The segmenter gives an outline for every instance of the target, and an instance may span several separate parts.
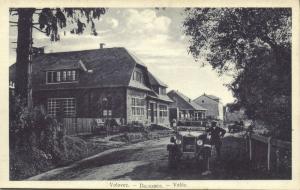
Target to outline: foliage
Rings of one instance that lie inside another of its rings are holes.
[[[262,120],[269,125],[276,135],[285,136],[286,139],[290,139],[291,131],[291,35],[291,9],[275,8],[216,8],[201,8],[191,9],[189,8],[185,10],[187,16],[184,22],[184,30],[186,35],[190,37],[190,42],[189,51],[197,61],[204,57],[212,67],[220,74],[228,74],[232,75],[234,79],[232,83],[228,84],[228,88],[232,90],[237,101],[235,102],[238,107],[244,107],[249,118],[253,119]]]
[[[87,24],[91,24],[91,35],[98,35],[96,31],[94,20],[97,19],[99,20],[101,15],[105,14],[106,10],[105,8],[45,8],[41,9],[29,8],[10,8],[10,15],[18,15],[18,21],[16,22],[18,29],[17,47],[16,72],[15,84],[16,92],[23,99],[27,99],[28,106],[32,106],[32,95],[31,93],[32,87],[30,63],[30,59],[32,40],[32,29],[35,29],[46,34],[48,37],[49,35],[51,41],[56,41],[60,40],[59,28],[64,28],[68,25],[76,25],[70,29],[72,34],[82,34],[87,26],[83,20],[85,19]],[[37,15],[38,20],[36,23],[34,15]],[[40,27],[36,27],[37,24]]]
[[[66,28],[67,24],[71,25],[75,24],[76,27],[71,28],[71,34],[81,34],[84,32],[87,25],[85,24],[90,24],[91,28],[91,35],[98,35],[95,26],[95,19],[100,19],[101,15],[105,15],[106,9],[104,8],[45,8],[41,9],[27,8],[12,8],[10,10],[10,14],[18,15],[22,11],[26,10],[31,12],[31,18],[34,14],[38,14],[38,19],[36,24],[32,22],[32,26],[37,25],[39,26],[39,28],[33,27],[36,29],[44,33],[49,36],[51,41],[58,41],[60,38],[59,32],[59,28]]]
[[[61,125],[55,119],[48,117],[43,107],[35,107],[31,112],[19,98],[11,95],[10,98],[9,132],[10,136],[9,138],[10,154],[10,175],[11,179],[18,179],[29,175],[36,174],[36,171],[42,171],[45,167],[49,166],[54,162],[58,162],[63,158],[61,154],[64,152],[64,137],[63,132],[61,129]]]

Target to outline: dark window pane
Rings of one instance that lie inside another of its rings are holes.
[[[52,73],[53,72],[47,72],[47,83],[51,83]]]

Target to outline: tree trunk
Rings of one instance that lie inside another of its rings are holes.
[[[32,35],[32,17],[35,9],[29,8],[19,8],[18,11],[18,32],[17,47],[16,54],[17,52],[16,67],[16,73],[15,77],[16,87],[15,85],[16,91],[16,95],[21,97],[21,98],[30,108],[32,105],[32,98],[31,75],[32,70],[31,67],[31,57]]]

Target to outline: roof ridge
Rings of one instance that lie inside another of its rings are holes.
[[[188,98],[189,100],[189,98],[177,90],[173,90],[173,92],[174,92],[187,103],[193,108],[194,108],[190,103],[190,102],[186,100]],[[190,100],[191,100],[191,99],[190,98]]]
[[[201,96],[205,96],[210,99],[215,101],[216,102],[220,102],[218,101],[217,100],[212,98],[213,97],[208,97],[210,96],[204,93],[205,94],[201,95],[193,100],[194,101],[195,101],[201,97]],[[220,100],[220,98],[217,99]]]
[[[195,107],[196,106],[192,104],[195,103],[191,100],[193,99],[191,99],[184,94],[180,92],[177,90],[173,90],[169,92],[169,93],[173,91],[174,92],[188,104],[194,109],[197,110],[199,109]],[[208,110],[204,108],[203,107],[196,103],[197,107],[198,107],[203,110]]]
[[[85,52],[90,51],[99,51],[111,49],[125,49],[126,51],[126,48],[122,47],[109,47],[111,48],[107,48],[99,49],[101,48],[95,49],[87,49],[81,50],[69,51],[53,52],[45,53],[41,54],[37,54],[37,56],[42,55],[51,55],[56,54],[71,53]]]

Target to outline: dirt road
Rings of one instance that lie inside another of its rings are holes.
[[[222,151],[223,159],[220,163],[211,162],[212,170],[211,168],[212,173],[208,175],[202,175],[202,172],[192,164],[183,164],[178,169],[174,170],[168,168],[168,153],[165,146],[169,143],[169,138],[162,138],[158,140],[151,140],[134,144],[119,148],[109,150],[75,163],[66,167],[59,168],[33,177],[27,180],[127,180],[147,180],[190,179],[240,179],[241,176],[246,177],[245,172],[246,166],[243,162],[243,149],[241,139],[233,136],[226,136],[223,140],[223,147]]]

